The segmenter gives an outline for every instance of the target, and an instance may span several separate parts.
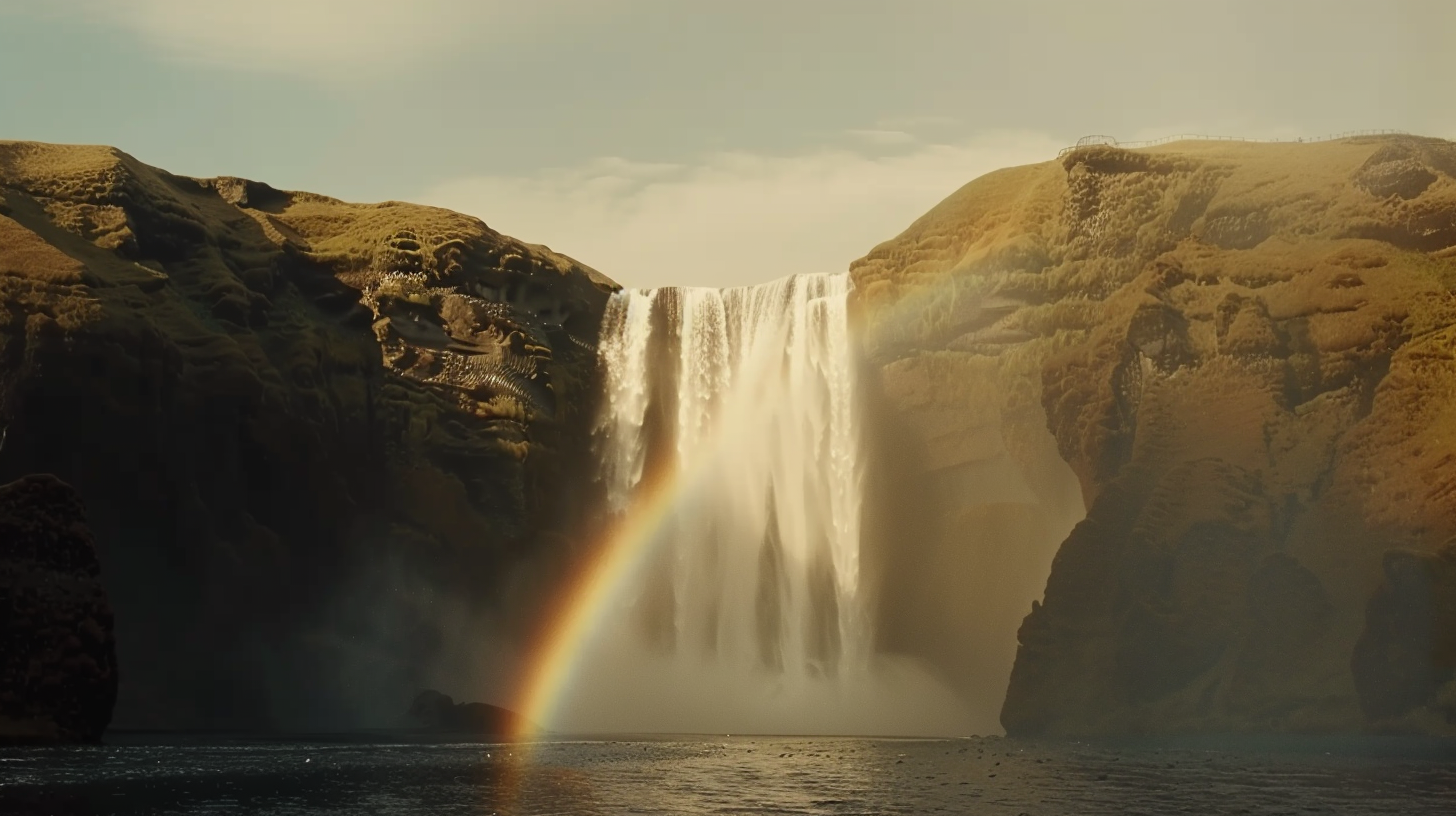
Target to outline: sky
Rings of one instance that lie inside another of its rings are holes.
[[[474,214],[502,232],[564,252],[630,286],[748,284],[799,272],[839,272],[969,180],[997,168],[1053,159],[1057,149],[1091,133],[1130,141],[1184,133],[1269,138],[1313,137],[1350,130],[1388,128],[1455,139],[1456,7],[1448,0],[982,2],[970,0],[617,0],[0,0],[0,138],[113,145],[150,164],[193,176],[236,175],[356,201],[405,200]]]

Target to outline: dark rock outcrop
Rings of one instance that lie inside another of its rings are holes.
[[[115,724],[133,728],[331,728],[392,718],[396,700],[431,681],[434,663],[473,615],[530,611],[531,579],[502,580],[524,559],[559,546],[585,500],[581,465],[595,393],[593,339],[612,282],[570,258],[499,234],[476,219],[443,210],[395,202],[358,205],[236,178],[196,179],[170,175],[111,148],[0,142],[0,423],[9,433],[0,455],[0,478],[50,471],[77,488],[87,504],[115,616],[121,682]]]
[[[69,486],[50,475],[32,475],[0,487],[0,742],[93,741],[99,739],[110,721],[117,690],[117,674],[111,611],[101,581],[97,557],[80,498]]]
[[[1371,719],[1399,729],[1403,720],[1416,727],[1427,725],[1439,728],[1456,726],[1456,543],[1434,553],[1394,550],[1386,553],[1383,564],[1385,579],[1368,603],[1366,624],[1353,653],[1352,670],[1363,710]]]
[[[1444,705],[1445,647],[1414,647],[1440,634],[1443,562],[1434,555],[1456,532],[1456,144],[1394,135],[1309,144],[1177,143],[1141,151],[1090,145],[1051,163],[1003,170],[973,182],[852,268],[871,352],[880,364],[885,388],[935,459],[960,427],[984,429],[986,451],[1003,451],[1044,507],[1056,498],[1042,481],[1048,440],[1075,475],[1087,514],[1058,549],[1044,592],[1023,622],[1000,722],[1014,735],[1052,735],[1208,731],[1359,731],[1403,711]],[[1430,608],[1409,601],[1413,585],[1432,587]],[[1450,728],[1434,716],[1418,727]]]
[[[426,690],[417,695],[408,712],[410,718],[429,730],[445,733],[458,733],[493,736],[508,735],[522,732],[524,723],[520,715],[507,709],[484,703],[455,703],[451,696],[432,690]]]

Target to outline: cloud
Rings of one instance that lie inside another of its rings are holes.
[[[502,232],[564,252],[630,286],[692,285],[725,286],[760,282],[795,273],[840,271],[880,242],[895,236],[926,211],[969,180],[1002,167],[1051,160],[1063,144],[1043,134],[995,133],[957,144],[922,145],[891,156],[833,147],[788,158],[739,152],[714,154],[689,164],[643,164],[608,157],[574,167],[521,176],[490,176],[456,180],[425,191],[417,200],[475,215]]]
[[[900,130],[865,129],[846,131],[846,134],[874,145],[889,146],[911,144],[917,141],[916,137],[911,133]]]
[[[514,29],[549,6],[564,5],[550,2],[513,3],[502,0],[199,0],[72,0],[71,5],[82,5],[88,18],[129,31],[170,57],[190,62],[256,72],[294,74],[323,79],[345,79],[359,75],[370,76],[428,60],[472,42],[479,42],[504,29]]]
[[[929,129],[958,125],[962,123],[962,119],[943,115],[932,115],[926,114],[889,117],[882,118],[876,121],[875,127],[883,130],[904,131],[913,133]]]

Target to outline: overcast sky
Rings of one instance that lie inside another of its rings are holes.
[[[0,137],[115,145],[147,162],[189,176],[238,175],[361,201],[396,199],[436,204],[476,214],[495,228],[572,255],[629,285],[746,283],[802,271],[838,271],[967,181],[1000,166],[1046,160],[1060,147],[1092,132],[1128,140],[1188,132],[1274,139],[1380,127],[1456,138],[1456,1],[974,2],[970,0],[619,0],[399,0],[0,0]]]

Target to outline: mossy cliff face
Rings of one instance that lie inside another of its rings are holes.
[[[174,177],[112,149],[0,142],[0,423],[5,426],[0,482],[31,472],[53,472],[74,486],[87,504],[115,617],[121,684],[115,723],[127,727],[309,727],[358,721],[375,709],[392,713],[420,687],[450,628],[443,610],[460,613],[510,597],[500,577],[526,554],[569,530],[582,499],[579,477],[595,387],[592,345],[610,281],[570,259],[498,234],[477,220],[443,210],[399,203],[355,205],[239,179]]]
[[[1075,476],[1087,514],[1057,550],[1043,596],[1024,621],[1000,721],[1013,735],[1255,730],[1354,730],[1385,727],[1451,731],[1456,718],[1452,560],[1456,511],[1456,144],[1412,137],[1378,137],[1313,144],[1178,143],[1147,150],[1080,148],[1057,162],[999,171],[972,183],[853,267],[871,355],[880,364],[884,389],[934,457],[950,433],[978,427],[1019,471],[1044,506],[1054,495],[1036,484],[1050,443]]]

